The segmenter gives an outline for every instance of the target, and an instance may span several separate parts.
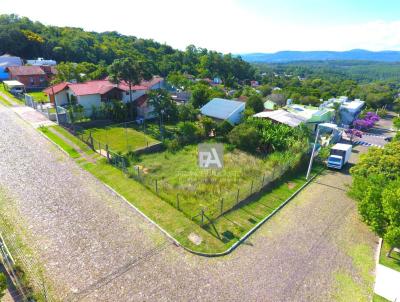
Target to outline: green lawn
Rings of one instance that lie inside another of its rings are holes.
[[[141,155],[128,170],[133,175],[137,175],[137,166],[140,170],[140,179],[152,190],[156,192],[167,201],[176,206],[179,198],[179,208],[190,217],[196,216],[203,208],[209,217],[215,218],[221,214],[221,202],[223,212],[232,208],[237,202],[244,199],[261,188],[263,180],[265,185],[283,173],[278,162],[282,163],[290,157],[294,158],[293,154],[273,154],[266,158],[259,158],[238,150],[225,150],[223,168],[219,170],[211,170],[199,168],[197,161],[197,145],[191,145],[173,153],[167,151],[163,152]]]
[[[372,302],[390,302],[390,301],[376,294],[374,294]]]
[[[384,265],[400,272],[400,253],[393,251],[390,258],[386,256],[390,248],[389,245],[384,242],[383,241],[382,247],[380,253],[380,264]]]
[[[83,133],[87,138],[91,132],[93,139],[103,144],[107,144],[111,150],[115,152],[125,154],[131,151],[151,145],[160,142],[150,136],[146,135],[142,132],[136,130],[131,127],[125,128],[123,126],[113,126],[94,128],[89,128],[84,130]]]
[[[33,97],[33,98],[36,102],[40,102],[47,103],[49,102],[47,95],[42,92],[29,92],[28,94]]]
[[[78,152],[58,136],[50,131],[46,128],[44,127],[40,127],[39,130],[40,131],[51,140],[58,145],[65,151],[73,158],[79,158],[80,156]]]

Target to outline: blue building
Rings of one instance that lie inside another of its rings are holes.
[[[241,121],[245,107],[245,103],[243,102],[237,101],[218,98],[214,98],[201,108],[200,110],[203,115],[213,118],[213,119],[222,121],[226,120],[233,125],[237,124]]]
[[[0,81],[7,80],[9,77],[7,72],[5,72],[5,68],[11,66],[23,66],[21,58],[8,55],[9,54],[5,54],[5,55],[0,56]]]

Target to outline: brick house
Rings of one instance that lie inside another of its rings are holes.
[[[42,89],[48,86],[48,84],[52,77],[56,73],[55,69],[48,66],[8,66],[5,70],[8,74],[10,80],[15,80],[20,82],[24,84],[27,90],[34,89]]]

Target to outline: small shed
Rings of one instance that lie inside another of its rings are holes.
[[[237,124],[241,121],[243,113],[245,109],[245,103],[243,102],[218,98],[214,98],[205,105],[200,109],[201,114],[212,118],[218,120],[222,120],[220,121],[226,120],[232,124]]]
[[[25,85],[22,83],[18,81],[14,80],[11,80],[7,81],[3,81],[3,86],[4,84],[5,89],[13,93],[17,92],[20,93],[24,92],[25,90]]]

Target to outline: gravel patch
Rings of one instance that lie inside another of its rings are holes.
[[[303,191],[276,216],[263,226],[231,255],[219,258],[204,258],[190,254],[166,241],[157,230],[90,175],[81,169],[31,128],[21,122],[9,111],[0,106],[0,186],[4,186],[18,197],[18,204],[22,213],[31,223],[30,228],[38,244],[48,274],[57,286],[61,299],[77,301],[330,301],[333,284],[333,273],[340,269],[352,269],[352,262],[342,247],[339,229],[345,224],[347,228],[357,230],[352,237],[372,247],[376,244],[375,238],[359,221],[347,218],[356,213],[354,202],[347,197],[345,190],[351,179],[348,175],[338,172],[329,172],[321,176]]]

